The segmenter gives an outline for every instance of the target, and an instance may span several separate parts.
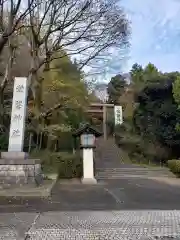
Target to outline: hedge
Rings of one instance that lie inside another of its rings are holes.
[[[180,160],[172,159],[174,160],[168,160],[168,166],[171,172],[175,174],[179,179],[180,175]]]
[[[75,154],[66,152],[54,152],[44,151],[40,151],[37,155],[37,153],[32,155],[32,156],[37,158],[37,157],[41,159],[42,169],[44,173],[53,173],[53,172],[58,174],[59,178],[64,178],[68,179],[73,178],[81,178],[83,175],[83,166],[82,159],[79,153]]]
[[[82,160],[79,154],[74,154],[66,152],[53,152],[55,153],[50,153],[48,159],[47,157],[42,160],[42,168],[44,172],[48,172],[48,170],[55,171],[58,173],[58,177],[61,178],[81,178],[83,174],[83,171]]]

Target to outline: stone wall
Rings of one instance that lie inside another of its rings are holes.
[[[11,184],[21,184],[36,183],[36,179],[38,181],[40,181],[41,177],[41,163],[34,160],[29,159],[27,160],[22,160],[18,161],[17,159],[12,161],[13,160],[7,160],[1,159],[0,162],[0,184],[2,185],[6,183]]]

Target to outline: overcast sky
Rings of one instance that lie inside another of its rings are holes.
[[[180,70],[180,0],[122,0],[121,4],[123,5],[132,23],[132,33],[131,46],[129,60],[125,63],[123,67],[123,71],[126,72],[131,68],[132,64],[136,62],[143,65],[146,65],[150,62],[154,63],[161,71],[171,71]]]

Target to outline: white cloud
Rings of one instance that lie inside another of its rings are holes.
[[[136,62],[140,63],[145,66],[148,62],[152,62],[160,68],[160,70],[166,71],[177,70],[180,68],[180,64],[178,64],[180,56],[180,17],[179,19],[180,11],[180,1],[172,0],[122,0],[122,4],[129,15],[129,17],[132,22],[132,35],[131,50],[129,62],[125,69],[125,70],[129,70],[132,64]]]

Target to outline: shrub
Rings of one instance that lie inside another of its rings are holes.
[[[72,151],[74,144],[74,140],[72,136],[72,133],[70,132],[61,132],[58,137],[58,150],[61,151]]]
[[[56,159],[58,163],[58,174],[59,178],[78,178],[82,177],[83,173],[82,160],[79,154],[60,153],[59,153],[58,154],[54,154]]]
[[[58,174],[59,178],[78,178],[82,177],[83,173],[83,166],[82,159],[79,153],[75,154],[70,153],[66,152],[56,152],[44,151],[40,151],[35,153],[34,152],[31,156],[35,157],[39,157],[41,160],[41,161],[43,172],[50,173],[54,172]]]
[[[171,172],[173,173],[178,177],[180,177],[180,160],[168,160],[168,166]]]
[[[133,161],[138,162],[145,162],[146,160],[146,159],[145,155],[143,151],[143,147],[142,140],[137,136],[133,134],[126,134],[122,133],[122,135],[116,136],[116,143],[121,149],[127,153],[129,158]]]
[[[147,138],[141,136],[136,133],[128,120],[127,122],[124,122],[121,126],[117,126],[116,128],[115,137],[116,144],[127,153],[132,162],[134,162],[149,163],[149,162],[158,164],[166,162],[168,158],[169,159],[170,155],[170,151],[167,147],[163,146],[158,142],[154,140],[154,141],[151,140]]]
[[[8,135],[4,133],[0,135],[0,147],[1,151],[7,151],[8,147],[8,142],[9,138],[8,140]]]

